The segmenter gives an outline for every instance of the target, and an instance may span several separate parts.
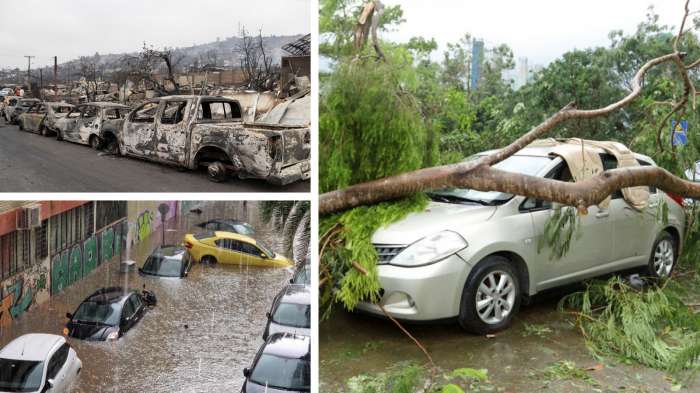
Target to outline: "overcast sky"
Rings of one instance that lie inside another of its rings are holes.
[[[209,42],[238,34],[239,23],[252,32],[262,28],[264,35],[281,35],[308,34],[310,30],[311,0],[118,0],[50,0],[1,0],[0,10],[0,68],[15,67],[26,68],[27,60],[23,55],[35,55],[32,64],[43,65],[53,64],[53,55],[59,56],[59,63],[84,55],[130,52],[138,50],[144,41],[157,47],[179,47]]]
[[[414,36],[433,37],[439,42],[441,54],[447,42],[455,42],[467,32],[484,39],[487,46],[506,43],[513,49],[515,57],[528,57],[530,64],[546,64],[570,49],[605,45],[609,43],[607,36],[611,30],[623,29],[627,32],[633,32],[639,22],[644,21],[648,5],[654,5],[662,23],[678,27],[682,15],[684,0],[484,0],[437,0],[433,1],[417,0],[381,0],[387,5],[401,4],[406,22],[385,37],[402,43]],[[691,11],[700,9],[700,0],[690,0]]]

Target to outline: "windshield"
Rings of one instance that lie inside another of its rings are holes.
[[[269,354],[262,354],[255,367],[250,377],[251,382],[272,388],[309,391],[310,389],[310,364],[308,360],[302,359],[285,358]]]
[[[182,274],[183,261],[179,258],[171,258],[160,255],[151,255],[146,261],[142,270],[144,273],[162,276],[173,277],[180,277]]]
[[[0,391],[17,392],[27,392],[38,391],[41,386],[43,378],[43,362],[35,361],[25,361],[0,358]]]
[[[60,113],[65,114],[69,113],[71,111],[72,107],[68,106],[54,106],[53,109],[56,113]]]
[[[264,252],[273,258],[277,255],[265,244],[258,240],[256,240],[256,245]]]
[[[299,270],[294,276],[292,280],[293,285],[294,284],[310,284],[310,277],[309,273],[308,266],[305,266]]]
[[[280,303],[271,319],[276,323],[286,326],[305,328],[310,328],[310,306],[308,305],[291,303]]]
[[[103,303],[89,302],[89,301],[81,304],[73,317],[73,321],[78,322],[82,322],[103,324],[111,326],[115,326],[119,324],[120,314],[120,307],[119,303]]]
[[[489,205],[498,204],[510,199],[514,195],[495,191],[479,191],[471,189],[464,189],[452,188],[447,189],[432,191],[426,194],[433,200],[441,202],[454,203],[474,202]],[[551,157],[533,156],[522,156],[514,155],[494,165],[494,168],[504,171],[534,176],[538,173],[551,161]],[[477,156],[472,159],[480,158]]]

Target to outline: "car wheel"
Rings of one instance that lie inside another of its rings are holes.
[[[112,154],[119,154],[119,145],[116,139],[114,138],[108,138],[106,142],[103,144],[105,152]]]
[[[668,277],[671,275],[677,259],[677,246],[675,238],[668,231],[663,231],[659,236],[654,244],[648,265],[648,273],[651,277],[663,279]]]
[[[217,262],[216,258],[215,258],[212,256],[205,256],[201,258],[200,263],[205,264],[210,264],[208,265],[216,264]]]
[[[508,259],[500,256],[490,256],[480,262],[470,274],[463,290],[458,320],[460,325],[467,331],[478,334],[487,334],[501,330],[509,326],[520,305],[521,299],[520,286],[517,272]]]
[[[216,182],[222,182],[226,180],[226,169],[223,163],[219,161],[214,161],[207,166],[207,171],[208,177],[211,181]]]
[[[98,150],[100,146],[100,142],[98,137],[94,135],[92,135],[89,140],[89,144],[93,149]]]
[[[59,129],[56,134],[56,138],[58,141],[62,141],[63,139],[63,135],[61,130]]]
[[[40,127],[39,131],[41,136],[47,136],[48,132],[45,126],[42,124]]]
[[[24,129],[23,124],[24,123],[20,121],[18,124],[18,127],[20,131],[23,131]]]

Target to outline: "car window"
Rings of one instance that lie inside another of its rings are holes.
[[[197,120],[206,121],[221,121],[240,120],[241,114],[240,106],[236,102],[222,101],[219,102],[215,101],[208,102],[202,102],[199,106],[197,113]]]
[[[249,236],[254,234],[254,232],[253,228],[248,225],[244,224],[234,224],[233,226],[236,232],[243,235]]]
[[[150,102],[143,105],[134,111],[131,121],[136,122],[149,123],[154,121],[157,110],[158,110],[159,104],[158,102]]]
[[[206,229],[210,230],[215,231],[219,230],[219,224],[214,222],[211,222],[205,225],[205,229]]]
[[[115,108],[107,108],[109,109],[105,109],[105,118],[108,119],[113,120],[123,118],[125,117],[125,112],[123,109]]]
[[[134,314],[135,310],[133,305],[129,298],[129,300],[125,302],[124,301],[124,306],[122,312],[122,320],[125,318],[130,317]]]
[[[135,294],[132,294],[130,298],[130,303],[131,301],[134,312],[137,312],[142,306],[142,302],[139,296]]]
[[[643,160],[639,159],[637,159],[638,163],[642,166],[652,166],[652,164]],[[656,194],[657,192],[657,188],[654,186],[648,186],[650,194]]]
[[[93,106],[88,106],[83,110],[82,117],[85,118],[92,118],[97,116],[99,107]]]
[[[69,118],[77,118],[81,116],[81,109],[83,109],[79,107],[77,108],[73,108],[71,112],[66,116]]]
[[[66,106],[57,106],[53,107],[54,112],[61,113],[68,113],[71,111],[72,107]]]
[[[56,377],[56,376],[64,365],[67,359],[69,352],[69,345],[66,343],[61,346],[54,354],[49,361],[47,371],[47,379],[52,379]]]
[[[73,321],[78,322],[97,322],[112,326],[118,325],[119,319],[119,303],[102,303],[87,301],[81,304],[73,317]]]
[[[43,381],[44,363],[39,361],[28,361],[0,358],[0,391],[38,391]]]
[[[310,388],[310,363],[308,357],[300,358],[288,358],[267,353],[263,353],[258,360],[251,373],[250,381],[257,384],[271,388],[287,390],[297,390],[308,391]]]
[[[184,114],[187,106],[187,101],[167,101],[164,108],[163,113],[161,117],[161,124],[177,124],[181,122],[184,118]]]
[[[610,154],[600,154],[601,159],[603,166],[604,171],[617,168],[618,164],[616,157]],[[623,198],[621,190],[615,190],[611,195],[611,199],[619,199]]]
[[[180,277],[181,275],[183,263],[178,259],[156,254],[148,257],[142,269],[143,273],[167,277]]]
[[[310,306],[308,305],[291,303],[280,303],[272,315],[272,320],[280,325],[303,328],[310,328]]]
[[[241,252],[251,255],[259,257],[261,253],[260,249],[254,245],[248,243],[242,242],[240,242],[240,248]]]
[[[197,233],[199,234],[194,234],[193,237],[197,240],[201,240],[215,237],[215,233],[210,231],[206,231],[208,232]]]

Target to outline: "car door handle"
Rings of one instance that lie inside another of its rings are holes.
[[[604,218],[609,216],[609,212],[607,211],[601,211],[596,214],[596,218]]]

